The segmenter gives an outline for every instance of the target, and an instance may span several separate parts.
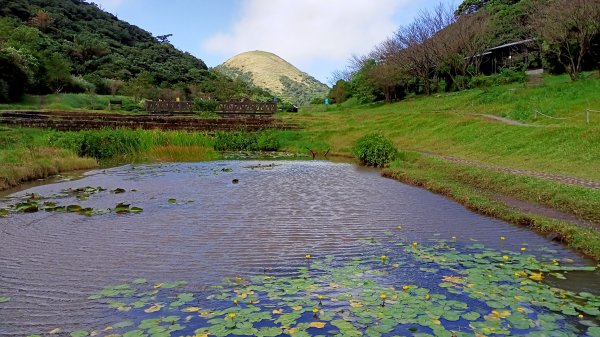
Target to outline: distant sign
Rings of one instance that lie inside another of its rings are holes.
[[[329,105],[329,99],[327,98],[325,98],[325,105]]]
[[[278,97],[276,96],[274,96],[274,100],[273,100],[276,105],[278,101]]]

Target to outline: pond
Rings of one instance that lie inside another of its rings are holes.
[[[380,177],[378,171],[347,164],[318,161],[244,161],[130,165],[90,172],[80,179],[38,186],[2,198],[0,206],[0,336],[230,336],[247,335],[270,336],[362,335],[377,336],[432,336],[519,335],[558,336],[599,335],[600,278],[591,261],[524,228],[472,213],[458,204],[424,190]]]

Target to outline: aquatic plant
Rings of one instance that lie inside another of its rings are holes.
[[[247,279],[233,278],[205,293],[179,292],[186,282],[148,284],[147,279],[138,279],[130,283],[105,288],[89,298],[105,304],[119,312],[127,312],[128,319],[111,326],[111,332],[127,336],[168,336],[171,332],[183,336],[316,336],[320,335],[373,336],[413,335],[418,336],[464,336],[515,335],[544,336],[549,334],[569,336],[585,334],[592,336],[600,336],[600,295],[560,289],[543,282],[546,277],[565,278],[571,271],[588,272],[596,268],[567,265],[556,259],[542,259],[520,252],[496,251],[477,244],[463,247],[454,242],[442,240],[432,245],[397,243],[393,258],[394,265],[377,263],[381,258],[354,259],[341,263],[332,259],[310,259],[310,266],[300,268],[291,276],[256,275]],[[403,265],[418,264],[428,283],[418,285],[399,277]],[[97,335],[102,328],[89,333]]]

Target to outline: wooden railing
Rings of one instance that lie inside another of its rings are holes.
[[[146,101],[145,106],[146,111],[156,113],[193,113],[193,102],[191,101]]]
[[[229,115],[270,115],[274,114],[277,110],[277,105],[274,103],[262,103],[251,101],[247,101],[229,100],[231,101],[221,102],[219,105],[216,112],[224,116]]]
[[[226,117],[248,116],[252,117],[259,116],[269,116],[277,112],[277,104],[273,103],[263,103],[246,100],[231,100],[219,103],[215,112],[220,115]],[[186,114],[193,113],[194,109],[193,101],[146,101],[145,106],[146,111],[154,113],[182,113]]]

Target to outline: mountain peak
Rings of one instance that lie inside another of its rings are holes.
[[[292,102],[298,104],[308,104],[313,98],[326,96],[329,89],[326,85],[300,70],[282,58],[272,52],[258,51],[250,51],[239,54],[231,58],[221,65],[216,68],[229,77],[236,78],[246,81],[258,87],[263,88]]]

